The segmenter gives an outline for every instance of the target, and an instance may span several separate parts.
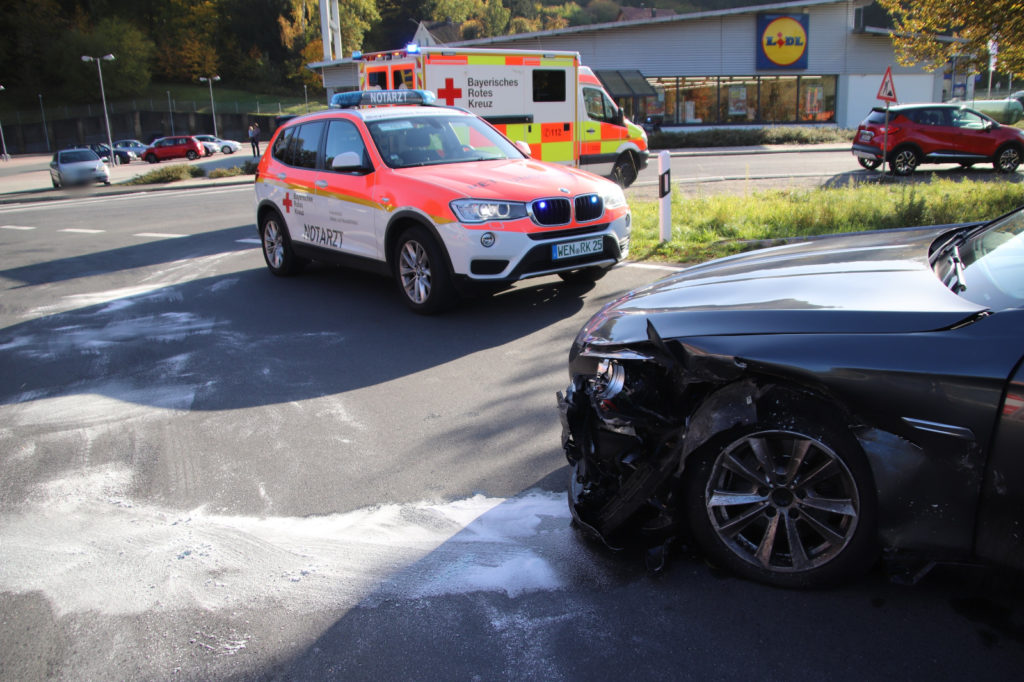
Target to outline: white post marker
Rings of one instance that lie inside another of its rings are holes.
[[[662,150],[659,154],[658,170],[659,174],[659,222],[661,243],[670,241],[672,232],[671,211],[671,196],[670,173],[671,160],[670,153],[666,150]]]

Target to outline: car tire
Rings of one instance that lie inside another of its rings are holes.
[[[53,187],[59,189],[61,185],[60,184],[57,180],[57,179],[52,176],[51,175],[51,180]]]
[[[589,267],[567,272],[561,272],[557,274],[564,282],[572,284],[587,284],[596,282],[605,276],[610,268],[600,267]]]
[[[860,165],[864,168],[868,170],[872,170],[877,169],[881,165],[882,161],[879,159],[869,159],[861,157],[858,157],[858,161]]]
[[[772,413],[756,423],[728,429],[715,435],[688,458],[684,480],[684,500],[691,532],[709,559],[741,577],[780,587],[815,587],[832,584],[866,571],[876,559],[876,503],[871,472],[862,450],[848,429],[809,400],[791,401],[784,395],[773,403]]]
[[[889,161],[891,170],[894,174],[902,176],[908,176],[912,174],[920,162],[920,158],[917,152],[913,149],[909,147],[905,147],[896,149]]]
[[[260,217],[259,234],[263,253],[266,264],[272,274],[283,277],[295,275],[305,267],[307,260],[295,256],[292,246],[284,221],[276,211],[267,211]]]
[[[193,150],[189,150],[186,154],[187,159],[190,160],[194,160],[198,158],[198,153]]]
[[[225,145],[221,150],[223,154],[232,154],[233,150],[229,146]]]
[[[151,153],[147,155],[146,155],[145,159],[148,163],[153,164],[157,163],[159,160],[158,158],[155,154]]]
[[[398,240],[393,255],[394,271],[397,284],[406,305],[415,312],[421,314],[434,314],[442,311],[454,304],[456,297],[454,287],[442,252],[435,239],[423,227],[415,226],[405,230]]]
[[[638,173],[632,154],[628,153],[624,153],[616,160],[611,173],[611,179],[624,188],[628,187],[636,180]]]
[[[1016,171],[1021,162],[1021,148],[1011,144],[1005,145],[998,150],[993,165],[995,170],[1001,173],[1012,173]]]

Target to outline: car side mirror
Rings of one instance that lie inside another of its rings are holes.
[[[361,155],[355,152],[350,151],[341,153],[335,156],[331,165],[332,170],[343,172],[352,172],[369,171],[362,163]]]
[[[520,140],[513,142],[517,148],[529,158],[532,157],[532,151],[529,144],[527,142]]]

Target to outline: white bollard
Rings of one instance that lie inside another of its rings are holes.
[[[671,211],[671,196],[670,173],[671,161],[669,152],[664,150],[659,153],[658,161],[659,183],[659,216],[660,238],[662,243],[670,241],[672,232]]]

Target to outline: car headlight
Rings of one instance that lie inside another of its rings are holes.
[[[527,217],[526,204],[521,202],[511,202],[475,199],[459,199],[451,202],[450,205],[457,218],[463,223],[480,223],[494,221],[503,221],[520,219]]]
[[[602,198],[606,210],[619,208],[625,206],[627,202],[622,188],[613,183],[609,183],[609,186],[604,187],[601,193]]]

